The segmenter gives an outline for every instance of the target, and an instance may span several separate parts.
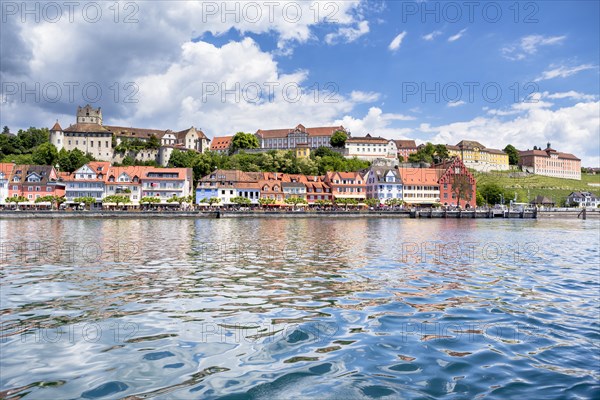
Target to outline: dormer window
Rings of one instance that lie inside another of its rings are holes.
[[[19,177],[15,176],[13,179],[13,182],[19,182],[20,181]]]

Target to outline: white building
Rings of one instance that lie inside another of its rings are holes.
[[[377,159],[382,159],[397,160],[398,150],[395,141],[382,138],[383,137],[373,137],[368,133],[365,137],[351,137],[346,140],[344,156],[348,158],[356,157],[363,160],[369,161],[373,161]]]
[[[141,161],[154,160],[161,165],[166,166],[173,148],[177,148],[183,151],[192,150],[203,152],[208,151],[210,141],[203,132],[193,127],[176,132],[169,130],[163,130],[103,125],[101,108],[95,109],[88,105],[77,109],[76,123],[63,130],[58,121],[54,125],[50,130],[50,142],[59,150],[64,149],[69,150],[78,149],[85,153],[90,153],[95,159],[113,162],[122,162],[123,158],[128,155]],[[136,150],[128,150],[127,142],[136,146]]]
[[[438,171],[433,168],[399,168],[399,172],[403,186],[403,200],[410,204],[431,204],[440,202],[440,191]]]
[[[582,208],[597,208],[600,204],[600,197],[597,196],[590,192],[573,192],[567,197],[566,204],[571,206],[576,205]]]
[[[6,198],[9,197],[9,180],[13,170],[14,164],[10,163],[0,163],[0,204],[2,205],[6,204]]]
[[[107,172],[110,167],[110,163],[106,162],[90,162],[69,175],[64,177],[65,185],[65,196],[67,203],[74,203],[74,198],[85,197],[93,197],[96,201],[96,203],[100,203],[105,196],[105,186],[104,182]]]

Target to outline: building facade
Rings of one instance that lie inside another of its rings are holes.
[[[214,137],[211,142],[210,147],[211,151],[223,154],[228,154],[230,149],[233,136],[223,136],[221,137]]]
[[[379,199],[380,204],[385,204],[387,200],[396,199],[403,200],[403,186],[398,169],[393,167],[377,166],[372,166],[368,171],[366,177],[366,190],[367,198]]]
[[[65,195],[67,203],[75,203],[75,198],[86,197],[92,197],[100,204],[105,196],[105,179],[111,164],[107,162],[90,162],[70,174],[63,174],[62,176],[65,183]]]
[[[440,194],[440,203],[445,206],[458,206],[467,208],[476,207],[476,179],[469,171],[464,163],[457,156],[455,158],[434,166],[438,173],[439,179],[438,179]]]
[[[9,197],[15,197],[22,196],[26,198],[30,204],[34,204],[36,199],[47,196],[58,196],[60,197],[65,195],[65,185],[63,181],[59,179],[58,173],[53,166],[41,165],[17,165],[13,167],[12,173],[9,179]]]
[[[353,199],[359,202],[366,200],[366,182],[363,174],[359,172],[327,172],[324,177],[324,182],[330,186],[333,200],[335,201],[339,199]]]
[[[401,157],[405,161],[407,161],[410,155],[417,152],[418,148],[414,140],[395,140],[395,143],[398,150],[398,156]]]
[[[343,126],[320,127],[308,128],[300,124],[293,128],[266,130],[259,129],[255,134],[259,141],[260,148],[265,149],[294,149],[299,146],[312,148],[325,147],[331,147],[330,142],[331,136],[337,131],[341,131],[350,136]]]
[[[403,186],[403,199],[406,203],[414,205],[430,205],[440,202],[439,173],[435,168],[401,168],[398,169]]]
[[[498,170],[503,171],[509,169],[509,161],[508,154],[498,149],[487,148],[477,141],[464,140],[455,145],[446,145],[448,152],[451,157],[459,157],[467,167],[482,172]]]
[[[569,206],[575,206],[583,208],[589,208],[587,207],[596,208],[600,206],[600,197],[590,192],[573,192],[566,198],[566,204]]]
[[[581,160],[572,154],[559,152],[551,148],[551,144],[548,142],[546,150],[528,150],[519,152],[519,165],[524,170],[535,174],[559,178],[581,180]]]
[[[50,130],[50,142],[59,150],[64,149],[69,150],[78,149],[85,153],[89,153],[96,159],[112,162],[122,162],[123,158],[128,155],[141,161],[155,161],[161,165],[166,166],[173,148],[203,152],[209,149],[209,140],[202,131],[193,127],[180,131],[162,130],[126,127],[103,125],[102,120],[102,113],[101,108],[94,109],[89,105],[77,108],[76,122],[63,130],[58,120]]]
[[[12,174],[13,170],[15,164],[11,163],[0,163],[0,205],[6,204],[6,200],[9,196],[9,188],[10,178]]]
[[[346,139],[344,156],[350,158],[356,157],[356,158],[368,161],[372,161],[378,159],[384,159],[397,160],[397,156],[398,150],[395,141],[382,138],[383,137],[373,137],[368,133],[365,137],[354,137]]]

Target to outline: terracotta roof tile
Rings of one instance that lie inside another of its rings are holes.
[[[223,150],[229,149],[233,136],[224,136],[220,137],[214,137],[211,142],[211,149],[212,151]]]
[[[415,140],[395,140],[396,145],[399,149],[402,148],[412,148],[416,149],[417,147]]]

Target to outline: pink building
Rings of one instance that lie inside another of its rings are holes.
[[[519,164],[523,169],[535,174],[567,179],[581,180],[581,160],[572,154],[559,152],[551,148],[549,142],[546,149],[542,150],[528,150],[519,152]]]

